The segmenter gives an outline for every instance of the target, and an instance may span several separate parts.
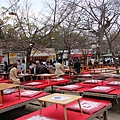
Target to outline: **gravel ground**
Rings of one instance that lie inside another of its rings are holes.
[[[20,117],[30,113],[34,111],[39,110],[39,102],[37,101],[35,102],[32,103],[34,104],[27,104],[26,106],[12,110],[7,112],[3,113],[0,114],[0,120],[13,120]],[[114,99],[112,102],[112,108],[108,110],[108,120],[120,120],[120,109],[119,109],[117,104],[116,103]],[[49,90],[47,89],[43,90],[45,91]],[[99,120],[95,118],[95,119],[92,120]]]
[[[30,113],[34,111],[39,110],[39,103],[37,102],[35,102],[33,103],[38,105],[36,106],[37,105],[27,104],[26,107],[23,107],[12,110],[4,113],[0,114],[0,120],[13,120],[22,116]],[[108,120],[120,120],[120,113],[119,113],[117,108],[116,110],[110,109],[108,112]],[[99,120],[96,118],[94,119],[92,120]]]

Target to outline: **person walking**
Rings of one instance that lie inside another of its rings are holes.
[[[6,61],[4,61],[4,72],[6,72],[7,74],[8,70],[8,65]]]

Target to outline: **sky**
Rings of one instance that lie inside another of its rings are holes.
[[[53,1],[55,0],[29,0],[32,4],[32,7],[31,7],[33,10],[38,11],[45,10],[43,9],[47,7],[46,2],[51,4],[52,2]],[[0,8],[3,6],[7,8],[9,8],[10,7],[8,3],[9,3],[9,0],[0,0]],[[22,2],[26,0],[20,0],[21,3],[24,3]]]

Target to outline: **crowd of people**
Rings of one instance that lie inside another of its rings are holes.
[[[98,61],[97,59],[93,60],[90,59],[88,62],[88,66],[91,66],[89,67],[94,66],[96,67],[97,66],[103,67],[101,66],[114,66],[114,60],[112,59],[102,59]]]
[[[4,63],[4,70],[5,72],[9,72],[10,74],[10,81],[12,81],[14,83],[20,83],[20,78],[19,80],[18,74],[23,74],[28,73],[33,74],[33,80],[37,79],[36,78],[34,75],[38,74],[42,74],[47,73],[56,74],[57,77],[62,76],[66,74],[64,71],[65,68],[69,69],[67,68],[69,68],[69,64],[68,66],[64,65],[62,60],[60,59],[59,59],[56,61],[52,62],[52,60],[51,60],[48,62],[32,61],[30,67],[29,65],[29,69],[26,69],[26,66],[25,61],[23,58],[22,62],[19,60],[18,60],[12,64],[8,65],[6,61]],[[78,60],[77,58],[73,60],[72,69],[74,70],[73,73],[75,74],[79,74],[80,72],[80,67],[81,65],[79,59]]]
[[[20,80],[18,76],[18,72],[19,74],[22,73],[22,74],[29,73],[34,75],[38,74],[42,74],[47,73],[56,74],[56,76],[64,76],[66,73],[64,71],[65,68],[70,69],[72,69],[72,73],[75,74],[79,74],[81,70],[81,63],[79,59],[78,58],[74,58],[74,60],[73,58],[71,62],[70,60],[68,66],[65,66],[63,61],[60,59],[59,59],[56,61],[52,62],[52,60],[51,60],[48,62],[32,61],[30,66],[28,70],[26,70],[26,66],[24,58],[21,63],[20,60],[18,60],[14,63],[11,66],[11,63],[8,67],[6,60],[4,63],[4,71],[6,72],[10,72],[10,80],[14,82],[15,83],[20,83]],[[94,60],[94,63],[91,60],[88,61],[88,66],[92,66],[93,65],[93,63],[96,67],[98,64],[100,65],[104,64],[104,61],[100,61],[100,63],[96,60]],[[34,77],[33,75],[33,80],[36,79],[35,75]],[[109,63],[110,65],[110,62]]]

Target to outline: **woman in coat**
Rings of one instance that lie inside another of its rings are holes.
[[[10,81],[11,81],[16,84],[20,84],[20,80],[17,74],[18,72],[17,67],[17,63],[14,63],[12,66],[12,67],[10,71]]]
[[[59,76],[57,77],[64,75],[63,69],[62,60],[60,58],[57,63],[55,65],[55,72],[56,76]]]

